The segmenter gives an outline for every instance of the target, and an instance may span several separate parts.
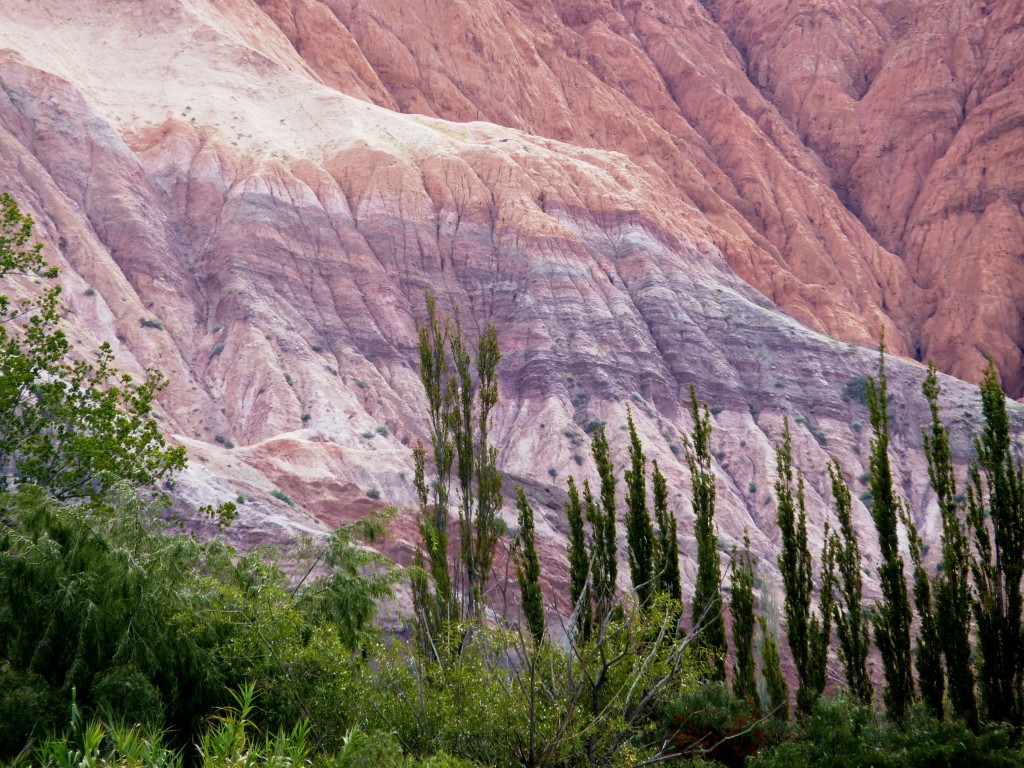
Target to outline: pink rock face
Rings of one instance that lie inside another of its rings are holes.
[[[1024,293],[1020,264],[1024,249],[1024,176],[1020,159],[1024,141],[1024,57],[1024,10],[1017,4],[958,0],[887,2],[814,2],[720,0],[714,5],[719,23],[747,58],[751,80],[762,89],[829,168],[833,184],[879,243],[902,258],[914,283],[923,288],[926,301],[906,315],[905,337],[918,349],[919,359],[934,359],[944,371],[977,382],[989,356],[994,358],[1008,393],[1024,396],[1024,326],[1021,321]]]
[[[840,459],[858,497],[868,458],[867,409],[849,395],[850,385],[875,370],[876,354],[847,341],[871,342],[883,321],[896,352],[947,349],[946,369],[973,377],[979,349],[1012,368],[1018,301],[1019,166],[1009,162],[1018,137],[1011,32],[969,50],[980,63],[966,98],[970,115],[955,130],[912,110],[899,118],[912,128],[893,139],[899,165],[864,165],[872,127],[895,132],[893,112],[858,113],[880,83],[915,94],[932,75],[909,65],[938,56],[926,35],[894,64],[913,30],[931,28],[915,5],[899,18],[840,8],[806,21],[832,68],[804,63],[812,44],[795,37],[792,69],[816,86],[802,90],[763,40],[789,35],[786,3],[766,3],[764,12],[718,0],[715,21],[699,3],[510,2],[357,4],[331,0],[81,2],[0,0],[0,181],[36,219],[50,259],[62,268],[69,329],[84,351],[107,339],[126,370],[159,367],[172,381],[160,401],[168,434],[191,449],[192,465],[178,483],[181,509],[244,496],[232,537],[244,546],[323,531],[388,501],[400,506],[386,551],[402,561],[416,544],[410,447],[426,437],[414,331],[429,288],[449,314],[457,306],[471,338],[489,321],[498,328],[503,357],[494,433],[508,485],[521,482],[536,505],[539,548],[553,607],[565,598],[564,480],[594,476],[585,425],[604,419],[619,467],[627,456],[624,422],[629,403],[648,454],[666,473],[679,526],[685,589],[691,590],[695,571],[688,475],[680,448],[690,428],[689,386],[715,406],[713,442],[719,484],[717,522],[726,551],[749,530],[768,592],[777,584],[773,447],[787,413],[793,421],[796,463],[806,476],[814,550],[831,513],[825,463]],[[926,539],[937,537],[938,522],[920,448],[922,366],[893,358],[889,368],[897,480]],[[973,387],[944,378],[958,461],[965,462],[978,408]],[[855,509],[872,572],[877,565],[871,516],[859,501]],[[882,211],[885,195],[912,225]],[[945,85],[932,94],[939,113],[947,102]],[[984,252],[970,263],[959,248]]]

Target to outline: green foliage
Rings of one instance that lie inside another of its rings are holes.
[[[51,286],[18,306],[6,295],[0,296],[0,471],[0,488],[7,488],[10,481],[41,485],[57,498],[90,500],[98,504],[120,479],[147,488],[185,465],[185,448],[168,448],[153,416],[155,396],[166,384],[159,372],[149,371],[148,381],[140,383],[114,369],[110,345],[102,344],[93,361],[71,359],[71,343],[60,328],[59,286]],[[33,223],[30,217],[21,213],[11,195],[0,194],[0,279],[34,275],[52,280],[58,273],[43,260],[41,245],[29,246]]]
[[[694,628],[702,627],[697,639],[700,645],[714,655],[713,679],[725,680],[725,656],[727,650],[723,614],[720,564],[714,520],[716,488],[709,447],[709,440],[712,428],[710,414],[706,404],[701,407],[698,403],[695,388],[691,385],[691,412],[694,422],[692,437],[686,442],[685,452],[692,479],[692,505],[695,516],[695,534],[697,542],[697,576],[692,613]]]
[[[839,603],[836,610],[836,626],[840,655],[849,692],[865,705],[870,704],[872,696],[872,684],[866,666],[869,643],[868,617],[863,607],[862,592],[861,559],[857,535],[852,522],[851,495],[839,462],[832,462],[828,466],[840,532],[831,535],[828,542],[839,573]]]
[[[666,706],[666,730],[671,734],[675,750],[680,754],[695,754],[721,765],[742,767],[746,759],[756,754],[775,740],[775,728],[773,724],[759,720],[757,711],[745,697],[733,694],[723,682],[715,681],[688,688]]]
[[[637,434],[630,407],[627,403],[627,421],[630,437],[630,467],[625,473],[627,513],[626,518],[627,551],[632,585],[643,607],[648,605],[657,587],[654,568],[655,552],[654,532],[647,506],[646,489],[646,459],[641,442]]]
[[[274,489],[269,493],[274,497],[290,506],[294,507],[295,503],[287,493],[279,489]]]
[[[781,662],[778,650],[778,642],[774,633],[768,627],[764,616],[758,615],[756,619],[761,630],[763,643],[762,656],[762,674],[768,699],[765,704],[766,711],[777,719],[784,721],[788,719],[789,713],[789,687],[781,668]]]
[[[941,391],[935,367],[931,364],[922,388],[928,401],[931,413],[930,429],[922,430],[923,443],[932,488],[935,492],[942,519],[942,570],[935,578],[935,618],[939,645],[944,656],[949,697],[954,715],[964,719],[972,729],[977,727],[978,717],[970,642],[971,604],[970,575],[970,554],[965,523],[961,518],[956,483],[948,433],[940,418],[938,399]]]
[[[899,553],[898,521],[902,504],[894,489],[889,454],[889,425],[887,383],[885,368],[884,334],[879,346],[878,378],[869,377],[866,386],[870,420],[874,435],[871,440],[870,475],[871,510],[878,536],[882,562],[878,572],[883,599],[873,607],[873,619],[876,644],[881,655],[886,684],[883,697],[889,715],[898,723],[914,699],[914,687],[911,662],[910,627],[912,617],[906,585],[903,560]]]
[[[592,433],[592,454],[599,473],[601,488],[601,504],[595,500],[588,481],[584,481],[584,496],[583,501],[586,519],[591,527],[591,536],[589,558],[591,565],[591,587],[595,621],[601,623],[614,600],[616,587],[618,562],[617,558],[615,505],[615,485],[614,468],[609,457],[609,448],[603,425],[598,425]]]
[[[575,629],[578,637],[585,641],[589,639],[593,613],[592,604],[593,591],[590,587],[590,561],[585,534],[583,512],[578,490],[573,477],[569,475],[566,510],[569,526],[568,549],[570,598],[573,612]]]
[[[144,318],[139,320],[142,327],[154,329],[159,330],[164,330],[164,326],[163,322],[158,319]]]
[[[888,768],[931,768],[936,765],[951,768],[1007,768],[1021,764],[1024,755],[1014,743],[1009,729],[991,728],[976,737],[961,721],[943,722],[931,717],[924,708],[914,707],[907,712],[902,727],[879,720],[871,709],[853,700],[841,696],[833,698],[823,697],[818,700],[811,715],[797,723],[793,737],[749,760],[746,765],[752,768]]]
[[[785,609],[787,638],[798,676],[797,706],[801,713],[809,712],[815,699],[821,692],[824,680],[817,675],[814,654],[821,641],[817,618],[811,615],[813,580],[812,562],[807,540],[804,480],[802,473],[798,473],[794,492],[791,437],[788,418],[785,418],[781,444],[775,445],[778,476],[775,485],[777,504],[777,519],[782,538],[782,549],[778,556],[778,563],[785,592]],[[824,646],[828,645],[826,636]]]
[[[932,601],[931,582],[922,560],[923,545],[916,527],[904,507],[901,511],[901,518],[907,531],[912,563],[914,567],[914,601],[920,621],[915,652],[920,692],[923,700],[933,716],[939,719],[943,718],[943,703],[945,684],[942,668],[942,655]]]
[[[540,580],[540,566],[535,547],[534,524],[533,511],[521,486],[516,486],[519,531],[517,537],[517,559],[516,570],[522,603],[522,609],[531,634],[535,643],[540,643],[544,634],[544,611]]]
[[[975,438],[976,459],[969,471],[967,490],[967,521],[973,534],[975,550],[972,566],[975,590],[974,613],[978,626],[979,680],[982,701],[989,719],[1020,724],[1024,716],[1024,639],[1021,632],[1022,604],[1021,579],[1024,574],[1024,470],[1013,456],[1006,403],[994,364],[990,359],[981,384],[982,404],[985,424],[981,435]]]
[[[734,547],[732,555],[732,577],[730,606],[732,621],[733,646],[735,650],[735,663],[733,669],[733,692],[740,701],[748,702],[751,708],[756,712],[758,703],[754,649],[754,566],[751,554],[749,537],[744,533],[744,549],[738,553]]]
[[[473,360],[466,343],[458,316],[442,323],[437,317],[435,297],[426,293],[427,320],[419,326],[420,375],[428,401],[428,422],[437,480],[428,488],[425,477],[426,450],[420,445],[415,452],[417,494],[420,502],[420,530],[435,588],[432,595],[419,588],[420,622],[426,632],[438,632],[440,618],[483,620],[486,603],[485,592],[498,539],[504,529],[499,513],[502,505],[501,477],[497,467],[497,449],[489,443],[490,415],[498,399],[497,371],[500,355],[495,327],[489,324],[477,342],[474,381]],[[459,484],[459,563],[449,571],[447,546],[451,473],[453,468]]]
[[[652,477],[655,515],[658,526],[655,567],[659,591],[680,602],[682,597],[677,530],[677,523],[675,515],[668,507],[668,493],[667,480],[660,471],[657,462],[654,460]]]

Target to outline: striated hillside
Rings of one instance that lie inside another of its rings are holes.
[[[813,535],[819,538],[829,501],[825,462],[838,457],[858,495],[867,460],[866,408],[843,393],[877,364],[871,344],[884,321],[895,351],[935,356],[949,371],[974,378],[982,355],[995,354],[1008,383],[1020,394],[1019,278],[1020,126],[1007,3],[985,16],[979,2],[942,16],[942,39],[924,5],[819,3],[804,35],[793,35],[790,4],[717,1],[712,15],[698,2],[346,2],[219,0],[0,0],[0,181],[36,218],[50,258],[62,267],[68,318],[83,351],[107,339],[129,371],[158,366],[173,382],[161,400],[166,431],[191,450],[192,466],[178,484],[184,504],[247,496],[232,535],[244,545],[322,529],[376,507],[368,492],[403,506],[412,502],[410,445],[424,437],[414,326],[428,287],[472,329],[495,322],[504,354],[496,434],[506,478],[526,485],[539,508],[538,538],[549,582],[565,579],[562,489],[568,473],[591,475],[584,424],[603,418],[621,465],[626,404],[631,403],[649,453],[668,475],[681,531],[685,588],[692,589],[694,546],[681,439],[689,430],[689,385],[714,406],[721,537],[727,549],[749,529],[769,585],[775,580],[774,444],[786,413],[794,420],[797,463],[807,475]],[[893,360],[890,373],[900,481],[926,538],[938,531],[920,448],[922,366]],[[931,42],[957,38],[960,22],[978,33],[956,87],[967,94],[959,128],[945,128],[924,105],[900,112],[901,99],[934,90]],[[948,378],[947,412],[963,462],[977,407],[974,388]],[[410,511],[396,521],[387,551],[403,560],[417,539]],[[870,550],[875,539],[867,511],[859,502],[855,514]],[[277,488],[297,501],[297,509],[270,495]]]

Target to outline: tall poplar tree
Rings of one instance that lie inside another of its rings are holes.
[[[782,672],[777,639],[774,633],[768,628],[767,623],[763,616],[758,615],[757,620],[762,632],[763,643],[762,656],[762,676],[764,680],[768,699],[767,706],[768,713],[774,715],[777,719],[785,721],[789,716],[789,688],[785,677]]]
[[[656,459],[653,463],[653,472],[652,476],[655,516],[658,526],[658,536],[656,550],[656,571],[659,591],[677,600],[682,599],[676,517],[669,508],[668,503],[669,494],[666,479],[660,471]]]
[[[922,431],[924,451],[927,458],[930,481],[936,496],[942,520],[942,571],[935,578],[935,608],[938,639],[944,656],[949,697],[953,712],[973,729],[977,728],[978,716],[970,641],[971,608],[970,567],[970,554],[965,524],[961,517],[948,432],[940,418],[938,400],[941,390],[934,364],[930,364],[922,389],[929,403],[931,414],[930,428]]]
[[[873,618],[876,644],[880,652],[886,684],[883,697],[889,717],[901,723],[914,698],[910,634],[912,616],[904,573],[904,564],[899,552],[898,524],[901,501],[894,490],[889,454],[889,421],[884,336],[884,332],[879,345],[878,378],[868,377],[866,389],[870,419],[874,435],[871,440],[870,471],[870,489],[873,501],[871,510],[878,536],[882,562],[879,568],[879,578],[883,599],[873,607]]]
[[[919,687],[923,701],[936,719],[942,719],[945,684],[942,668],[942,656],[932,601],[931,582],[922,560],[923,544],[914,523],[906,509],[902,508],[902,520],[907,531],[912,563],[914,567],[914,601],[920,621],[915,650]]]
[[[655,579],[654,562],[655,545],[653,528],[647,506],[646,489],[646,460],[629,405],[627,403],[627,421],[630,438],[630,467],[625,473],[627,511],[626,516],[626,527],[628,559],[632,584],[642,606],[647,607],[658,585]]]
[[[734,547],[732,553],[732,572],[730,609],[732,620],[732,630],[735,659],[733,670],[733,690],[736,696],[756,707],[758,702],[754,650],[753,644],[755,619],[754,610],[754,566],[750,551],[750,537],[744,532],[744,548],[739,552]]]
[[[587,503],[587,514],[592,526],[594,549],[592,558],[598,565],[601,577],[594,582],[596,599],[606,605],[610,604],[615,594],[617,578],[616,509],[616,482],[604,425],[597,425],[592,434],[592,453],[600,479],[600,507],[594,504],[590,493],[589,484],[585,483],[585,497],[590,500]]]
[[[827,524],[824,533],[821,560],[821,584],[819,590],[819,603],[818,614],[812,614],[808,626],[808,676],[808,691],[812,698],[812,704],[823,692],[826,684],[828,653],[831,642],[831,625],[835,610],[835,554],[830,545],[830,534]]]
[[[534,521],[533,511],[521,486],[516,485],[519,532],[518,537],[517,579],[519,583],[524,616],[535,643],[539,644],[543,637],[545,627],[543,601],[540,583],[540,566],[536,551]]]
[[[581,640],[586,641],[590,636],[592,625],[592,590],[590,586],[590,559],[586,539],[584,523],[584,515],[577,486],[573,477],[569,476],[566,510],[569,526],[568,552],[570,597],[575,617],[576,631]]]
[[[839,644],[839,655],[842,662],[849,691],[864,704],[870,705],[873,693],[872,684],[867,671],[866,663],[869,647],[869,634],[868,617],[862,606],[862,591],[861,560],[857,535],[852,522],[852,499],[840,465],[836,460],[828,465],[831,482],[832,492],[840,527],[839,534],[833,533],[829,542],[839,575],[839,594],[842,607],[836,611],[836,627]]]
[[[473,360],[458,320],[442,322],[437,316],[436,301],[429,290],[426,295],[427,318],[418,328],[421,379],[427,399],[428,426],[436,476],[429,485],[426,476],[427,451],[421,444],[414,450],[415,483],[420,509],[420,531],[434,588],[433,596],[419,594],[416,602],[424,607],[432,600],[435,608],[423,613],[421,620],[430,614],[445,620],[471,619],[482,622],[486,603],[485,591],[499,535],[505,530],[499,514],[502,504],[501,477],[497,467],[497,451],[489,439],[491,412],[498,400],[497,369],[500,358],[496,329],[489,324],[477,342],[474,381]],[[449,563],[448,546],[449,505],[452,499],[451,478],[453,471],[458,479],[459,556],[455,563]]]
[[[692,504],[695,517],[695,528],[698,566],[692,614],[694,629],[702,628],[698,637],[697,646],[710,650],[714,658],[712,679],[725,680],[725,657],[727,650],[722,605],[720,563],[717,538],[714,522],[716,488],[708,441],[712,430],[709,410],[706,404],[698,404],[695,388],[691,385],[691,411],[694,422],[693,434],[686,444],[686,458],[692,478]]]
[[[989,719],[1021,724],[1023,712],[1024,655],[1021,627],[1022,609],[1021,578],[1024,571],[1024,472],[1012,453],[1009,416],[994,364],[990,359],[980,387],[985,425],[981,435],[975,438],[976,459],[970,470],[967,491],[967,519],[974,537],[975,551],[972,567],[976,593],[974,611],[977,622],[980,657],[979,680],[983,703]]]
[[[777,519],[782,539],[778,563],[783,582],[787,638],[798,677],[797,706],[801,713],[808,714],[817,695],[810,680],[809,647],[810,616],[813,582],[812,564],[807,538],[804,480],[802,474],[798,472],[795,487],[792,460],[792,441],[788,417],[784,419],[783,439],[776,447],[777,478],[775,484],[777,504]]]

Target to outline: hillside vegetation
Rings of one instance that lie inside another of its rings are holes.
[[[4,194],[0,224],[0,395],[4,402],[0,439],[5,485],[0,491],[0,756],[18,765],[528,766],[637,766],[684,761],[733,765],[1018,765],[1024,757],[1017,744],[1024,714],[1024,645],[1021,633],[1021,580],[1024,561],[1024,472],[1014,453],[1005,399],[991,365],[981,388],[984,422],[965,489],[957,488],[933,370],[923,389],[934,418],[924,428],[931,481],[942,508],[942,569],[930,574],[922,563],[922,544],[891,477],[884,346],[864,389],[871,416],[870,503],[883,554],[881,601],[864,605],[859,551],[842,466],[831,466],[836,525],[818,558],[808,549],[804,478],[793,462],[788,425],[776,450],[779,478],[774,489],[783,544],[777,562],[785,583],[784,634],[758,597],[759,567],[747,548],[722,553],[716,536],[711,412],[691,388],[692,432],[682,449],[691,473],[698,564],[695,597],[687,606],[681,598],[678,527],[657,462],[649,467],[630,413],[628,470],[613,465],[603,424],[590,424],[591,454],[600,482],[567,480],[570,616],[546,608],[529,495],[517,488],[518,529],[502,524],[501,476],[489,432],[501,351],[493,327],[471,346],[457,321],[440,318],[431,296],[419,329],[420,375],[427,395],[430,444],[414,449],[420,544],[415,566],[399,570],[363,544],[386,534],[387,510],[293,548],[236,552],[217,537],[203,540],[164,520],[185,451],[165,444],[153,400],[163,381],[154,370],[141,384],[113,369],[106,348],[91,361],[78,355],[61,331],[59,288],[14,199]],[[414,598],[408,634],[384,634],[374,624],[378,603],[406,580]],[[835,626],[846,690],[824,693]],[[794,710],[778,656],[783,636],[798,662]],[[865,665],[872,638],[884,666],[883,712]],[[232,524],[236,503],[203,510],[221,527]],[[628,563],[630,590],[616,589],[622,563]],[[626,553],[618,553],[617,527],[624,518]],[[617,511],[618,483],[625,484],[626,514]],[[904,564],[900,536],[908,538],[911,570]]]

